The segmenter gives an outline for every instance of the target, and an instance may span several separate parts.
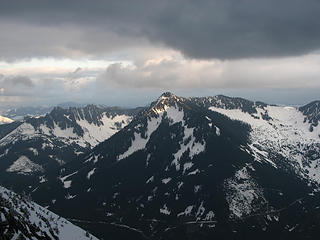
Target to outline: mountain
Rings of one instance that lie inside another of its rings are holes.
[[[0,231],[1,239],[23,239],[54,240],[58,239],[63,240],[97,240],[97,238],[63,218],[29,200],[27,196],[18,195],[0,186]]]
[[[90,229],[94,226],[93,232],[100,237],[116,236],[111,226],[123,226],[138,234],[137,239],[254,239],[258,237],[265,239],[273,237],[280,239],[313,239],[319,234],[320,200],[319,188],[320,180],[319,161],[320,131],[316,123],[317,104],[299,108],[284,107],[223,96],[196,98],[182,98],[170,93],[164,93],[160,98],[135,116],[129,124],[82,156],[76,161],[71,161],[64,165],[58,179],[44,183],[31,195],[39,202],[59,213],[73,218],[82,223],[82,227]],[[98,222],[104,222],[104,226],[99,226]],[[108,234],[101,233],[108,228]]]
[[[277,168],[285,162],[285,167],[290,168],[302,177],[308,180],[320,183],[320,172],[318,168],[318,160],[320,156],[318,153],[320,149],[320,129],[318,125],[320,119],[319,110],[319,100],[298,108],[267,105],[259,102],[255,103],[247,100],[220,96],[224,101],[217,100],[217,97],[197,99],[197,104],[202,105],[213,111],[221,113],[231,119],[241,121],[250,125],[251,129],[250,134],[250,142],[249,149],[256,160],[268,162]],[[228,104],[232,99],[239,103],[237,106]]]
[[[299,108],[299,109],[303,114],[305,117],[304,122],[306,122],[310,123],[310,131],[313,131],[313,128],[318,126],[320,119],[320,101],[314,101],[312,102]]]
[[[0,126],[0,147],[2,170],[0,180],[9,185],[15,181],[15,189],[29,193],[36,202],[69,219],[103,239],[242,239],[270,238],[285,239],[315,239],[320,233],[320,174],[319,167],[320,155],[319,102],[314,102],[298,108],[278,106],[220,95],[212,97],[182,98],[168,92],[162,95],[148,107],[132,110],[98,107],[90,105],[83,108],[53,109],[51,113],[37,118],[27,118],[23,121]],[[43,144],[54,152],[41,152]]]
[[[9,118],[1,116],[0,117],[0,125],[3,124],[5,124],[13,122],[13,120]]]
[[[24,117],[29,116],[37,116],[44,115],[50,112],[53,108],[54,107],[36,106],[30,106],[26,107],[10,108],[9,108],[2,111],[2,114],[6,117],[10,118],[14,120],[22,120]]]
[[[94,105],[88,105],[82,108],[71,107],[67,109],[56,107],[49,113],[45,115],[36,117],[27,117],[23,120],[0,126],[0,180],[5,186],[10,187],[19,192],[24,191],[31,192],[41,184],[51,178],[55,179],[61,166],[77,158],[81,154],[89,150],[115,133],[128,124],[132,118],[140,109],[123,109],[115,107],[98,107]]]
[[[6,117],[10,118],[14,120],[21,120],[28,116],[31,117],[35,117],[39,116],[44,115],[51,112],[54,107],[55,106],[22,106],[24,107],[10,108],[2,109],[2,114]],[[68,109],[66,108],[72,107],[81,108],[85,107],[85,105],[72,102],[65,102],[57,105],[59,107]]]

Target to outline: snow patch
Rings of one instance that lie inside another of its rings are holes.
[[[162,179],[162,183],[166,184],[170,182],[171,180],[170,176],[169,178]]]
[[[226,199],[229,205],[230,214],[231,212],[230,218],[241,218],[249,215],[255,212],[260,209],[262,204],[263,205],[267,203],[263,195],[263,191],[259,187],[256,182],[252,179],[245,167],[236,172],[234,177],[229,179],[225,180],[224,185],[225,189]]]
[[[187,174],[189,175],[195,175],[201,172],[199,171],[201,170],[197,169],[189,173]]]
[[[206,215],[205,219],[203,220],[208,221],[212,221],[212,220],[214,217],[215,216],[213,211],[209,211]]]
[[[174,120],[174,122],[181,122],[181,123],[184,128],[184,136],[180,144],[179,150],[174,154],[174,160],[172,161],[172,165],[175,165],[177,171],[181,170],[180,169],[180,159],[184,153],[188,150],[189,150],[189,159],[192,160],[195,155],[197,155],[205,150],[205,142],[196,142],[196,140],[194,136],[194,128],[189,128],[186,124],[183,118],[184,114],[183,110],[179,111],[178,109],[174,108],[172,109],[175,109],[171,111],[170,115],[167,116]]]
[[[15,172],[19,174],[24,174],[22,175],[30,174],[34,172],[42,172],[44,171],[42,167],[42,166],[39,165],[31,161],[28,157],[24,156],[21,156],[5,171],[10,172]]]
[[[317,163],[309,160],[308,149],[313,148],[315,152],[320,152],[320,124],[311,131],[310,130],[310,123],[305,120],[305,116],[297,108],[277,106],[268,106],[264,108],[257,107],[257,113],[251,114],[244,112],[239,109],[226,109],[214,107],[209,107],[210,110],[223,114],[231,119],[241,121],[250,125],[252,129],[250,133],[250,139],[251,143],[248,147],[247,151],[255,156],[255,161],[263,161],[268,163],[277,168],[277,162],[275,162],[269,154],[270,151],[281,155],[290,164],[296,169],[297,173],[304,177],[316,182],[320,184],[320,176],[317,172]]]
[[[32,152],[34,156],[38,156],[39,154],[38,150],[34,148],[29,148],[29,152],[30,150]]]
[[[147,123],[146,138],[142,137],[141,134],[142,133],[138,133],[134,132],[134,137],[132,140],[131,145],[127,150],[127,151],[122,154],[118,156],[118,161],[119,161],[129,156],[135,152],[139,150],[144,149],[151,136],[153,132],[157,129],[161,122],[161,115],[160,117],[156,117],[154,118],[148,119]]]
[[[153,182],[154,180],[154,176],[150,177],[146,182],[147,184]]]
[[[185,209],[184,214],[186,216],[190,216],[192,211],[194,207],[192,204],[191,206],[189,206]]]
[[[67,181],[68,178],[78,173],[78,171],[74,172],[70,174],[63,177],[60,177],[60,179],[64,186],[65,189],[66,187],[66,189],[71,187],[72,181],[73,180],[69,180]]]
[[[96,168],[93,168],[92,170],[88,172],[87,177],[87,179],[90,179],[91,177],[95,172]]]
[[[188,162],[184,164],[183,167],[183,173],[184,173],[191,168],[194,164],[192,162]]]
[[[27,123],[23,123],[14,130],[0,140],[0,145],[5,146],[3,145],[12,144],[20,140],[26,140],[30,139],[37,134],[34,128],[31,124]]]
[[[171,212],[168,208],[166,204],[165,203],[161,209],[160,207],[160,213],[167,215],[170,215]]]
[[[84,131],[84,133],[83,140],[88,143],[93,147],[95,146],[99,143],[109,138],[117,132],[119,131],[119,126],[124,127],[132,120],[132,116],[122,115],[117,115],[113,117],[108,117],[106,114],[99,120],[103,123],[99,126],[94,123],[89,124],[88,121],[87,121],[83,119],[77,120],[77,124],[79,124]]]

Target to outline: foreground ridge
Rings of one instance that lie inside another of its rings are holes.
[[[98,240],[94,236],[85,231],[63,218],[29,200],[27,196],[18,195],[0,186],[0,234],[3,239],[26,239],[53,240],[57,239],[62,240]]]

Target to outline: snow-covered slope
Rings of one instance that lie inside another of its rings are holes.
[[[66,144],[74,143],[82,147],[93,147],[111,136],[120,129],[127,125],[132,118],[133,113],[128,110],[117,110],[105,108],[100,108],[93,105],[89,105],[83,108],[75,108],[63,109],[59,107],[54,108],[50,113],[43,116],[26,118],[18,127],[5,136],[1,138],[0,145],[12,144],[14,142],[22,140],[27,140],[32,138],[41,137],[53,138],[58,139]]]
[[[43,172],[43,168],[39,165],[33,162],[28,158],[25,156],[20,156],[17,160],[13,162],[13,163],[7,170],[7,172],[16,172],[22,174],[28,174],[34,172]]]
[[[125,109],[114,107],[105,107],[89,105],[82,108],[71,107],[66,109],[59,107],[54,108],[51,112],[45,115],[34,117],[26,117],[23,121],[18,121],[8,124],[0,125],[0,182],[5,182],[7,187],[12,187],[17,191],[35,191],[39,185],[43,184],[51,178],[55,179],[58,175],[61,167],[65,164],[78,158],[78,156],[88,151],[99,143],[104,141],[124,127],[130,122],[132,118],[140,109]]]
[[[99,143],[104,141],[117,132],[117,131],[125,126],[131,121],[132,117],[124,114],[120,114],[122,115],[117,115],[110,117],[109,118],[106,114],[101,118],[101,122],[102,124],[100,126],[94,123],[90,123],[83,119],[77,120],[77,124],[81,126],[81,127],[84,131],[83,137],[83,141],[90,144],[90,146],[95,146]]]
[[[272,106],[256,107],[256,113],[249,113],[245,112],[241,109],[229,109],[214,107],[208,107],[211,110],[225,115],[232,119],[241,121],[250,125],[252,129],[250,133],[250,144],[248,150],[255,156],[255,160],[260,161],[266,161],[276,168],[281,166],[284,162],[289,163],[295,170],[300,175],[320,183],[320,152],[320,125],[310,127],[310,123],[306,121],[303,113],[296,108],[290,107]]]
[[[55,239],[64,240],[96,240],[98,239],[84,230],[76,226],[67,220],[57,215],[22,196],[16,194],[0,186],[0,231],[1,239],[15,240],[16,239],[28,239],[39,240],[48,239],[57,240]]]
[[[0,117],[0,124],[10,123],[14,121],[13,120],[9,118],[1,116]]]
[[[175,156],[173,163],[179,168],[179,160],[186,151],[190,151],[189,155],[191,159],[195,155],[196,155],[205,150],[205,142],[197,142],[194,136],[194,128],[188,126],[188,125],[184,119],[185,115],[183,108],[176,103],[184,100],[174,96],[168,96],[165,94],[160,97],[155,105],[150,109],[151,113],[146,123],[136,126],[134,132],[134,136],[129,147],[125,152],[118,156],[118,160],[124,159],[139,150],[144,150],[152,134],[156,131],[159,126],[164,120],[168,121],[170,126],[176,124],[180,124],[183,129],[183,134],[184,136],[180,144],[178,151],[174,154]],[[140,129],[146,129],[146,131],[139,132]]]

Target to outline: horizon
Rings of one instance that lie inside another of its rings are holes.
[[[140,104],[122,105],[118,104],[118,105],[112,104],[114,105],[108,105],[107,103],[99,102],[77,102],[75,101],[59,102],[55,104],[48,104],[28,105],[23,104],[19,105],[11,106],[10,105],[6,106],[0,106],[0,115],[2,111],[6,111],[12,109],[29,108],[27,107],[36,108],[52,108],[57,107],[66,108],[73,107],[80,108],[85,107],[89,105],[92,105],[104,107],[117,107],[126,109],[126,108],[130,109],[132,108],[147,107],[153,102],[160,98],[163,94],[169,92],[176,96],[186,98],[209,97],[219,96],[220,95],[232,98],[241,98],[253,102],[262,102],[270,105],[285,106],[300,107],[316,101],[320,101],[320,99],[314,98],[313,100],[311,97],[310,101],[306,100],[306,102],[299,104],[290,103],[272,102],[262,101],[258,99],[252,99],[241,96],[235,96],[224,94],[205,95],[201,96],[180,95],[170,91],[164,91],[156,96],[152,96]]]

